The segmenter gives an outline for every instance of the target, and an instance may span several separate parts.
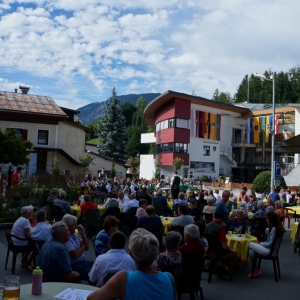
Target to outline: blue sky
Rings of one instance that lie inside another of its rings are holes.
[[[31,86],[30,93],[51,96],[59,105],[75,109],[92,102],[107,100],[110,95],[112,87],[116,86],[119,95],[131,93],[177,91],[191,94],[193,90],[198,96],[211,98],[216,88],[222,91],[234,94],[243,77],[247,74],[263,72],[268,69],[276,71],[286,71],[299,64],[300,4],[294,0],[212,0],[150,0],[86,0],[82,1],[68,0],[1,0],[0,5],[0,90],[12,91],[20,85]]]

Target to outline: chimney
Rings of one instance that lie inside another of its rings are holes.
[[[17,89],[15,89],[15,93],[17,93]]]
[[[28,87],[23,86],[19,86],[20,90],[21,90],[22,94],[28,94],[28,92],[30,88]]]

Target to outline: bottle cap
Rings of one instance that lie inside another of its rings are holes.
[[[39,266],[37,266],[35,270],[34,268],[33,274],[37,274],[38,275],[43,274],[43,273]]]

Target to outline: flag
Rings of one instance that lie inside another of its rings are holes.
[[[269,121],[270,127],[269,132],[268,139],[269,140],[265,141],[271,143],[272,136],[272,132],[273,120],[273,116],[269,116]]]
[[[255,144],[260,142],[260,122],[259,124],[260,118],[258,117],[254,117],[253,119],[253,123],[254,135],[253,133],[254,138],[254,140],[253,138]]]
[[[216,140],[216,114],[213,114],[212,112],[210,120],[211,124],[211,132],[210,139],[215,140]]]
[[[265,138],[265,143],[268,143],[269,141],[269,133],[271,132],[270,121],[270,116],[266,116],[266,123]]]
[[[248,118],[247,123],[247,128],[248,132],[247,137],[247,142],[248,144],[252,144],[254,143],[253,132],[253,118]]]
[[[205,130],[205,112],[199,111],[198,116],[198,137],[203,138],[204,138]]]
[[[278,134],[279,132],[279,116],[277,113],[275,116],[275,134]]]
[[[266,117],[264,116],[262,117],[260,117],[260,124],[261,128],[260,135],[260,141],[261,143],[265,143],[265,139],[266,123]]]
[[[194,122],[194,137],[198,137],[198,127],[199,129],[198,124],[198,120],[199,122],[198,117],[198,110],[194,110],[195,121]]]
[[[216,131],[216,140],[219,141],[220,141],[220,137],[221,123],[221,114],[217,114],[216,121],[216,128],[217,126]]]
[[[210,139],[211,130],[210,121],[210,116],[211,114],[207,112],[205,112],[205,138]]]

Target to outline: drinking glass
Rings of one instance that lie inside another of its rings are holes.
[[[241,236],[242,232],[243,226],[239,226],[239,236]]]
[[[233,227],[233,234],[237,234],[237,228],[235,227]]]
[[[19,300],[20,298],[20,277],[11,275],[12,276],[8,276],[4,277],[3,292],[3,300]]]

